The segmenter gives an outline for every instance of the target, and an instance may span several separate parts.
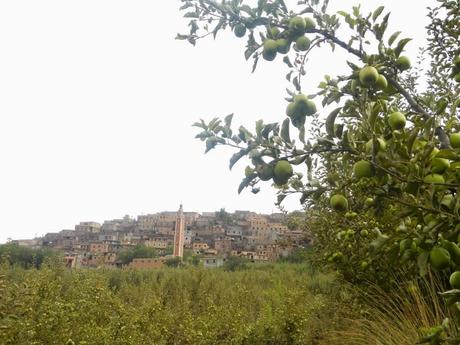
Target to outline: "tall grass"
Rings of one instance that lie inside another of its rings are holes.
[[[153,270],[87,270],[69,271],[61,266],[47,266],[39,270],[0,267],[0,345],[43,344],[68,344],[133,345],[149,344],[162,345],[206,345],[210,344],[235,345],[402,345],[415,344],[428,328],[441,323],[447,315],[444,303],[437,292],[445,290],[444,281],[432,273],[422,280],[407,282],[402,275],[395,277],[397,287],[388,292],[373,284],[358,287],[342,282],[335,274],[317,272],[307,264],[282,263],[250,266],[248,269],[230,272],[219,269],[209,270],[194,267]],[[456,324],[451,324],[451,335],[455,335]]]
[[[140,345],[149,344],[170,345],[205,345],[210,344],[275,345],[315,344],[320,340],[325,330],[333,328],[339,321],[339,311],[350,304],[349,298],[334,274],[315,273],[305,265],[283,264],[258,265],[242,271],[228,272],[219,269],[209,270],[198,268],[129,271],[113,270],[88,270],[68,271],[60,267],[45,267],[39,270],[25,270],[17,268],[2,271],[4,288],[0,293],[0,345],[43,344],[65,344],[70,338],[74,344]]]
[[[408,282],[404,278],[403,272],[394,277],[397,283],[395,288],[386,292],[377,285],[367,285],[359,290],[363,297],[364,307],[361,317],[356,319],[348,318],[343,320],[343,330],[327,332],[323,344],[339,343],[345,345],[414,345],[433,326],[440,325],[445,318],[450,316],[444,302],[439,296],[438,291],[444,291],[446,287],[443,279],[436,275],[429,273],[425,278]],[[456,325],[451,323],[449,333],[455,335]]]

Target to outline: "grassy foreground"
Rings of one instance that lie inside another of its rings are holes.
[[[388,294],[375,287],[359,290],[339,281],[335,275],[315,272],[306,264],[282,264],[253,266],[245,270],[230,272],[219,269],[209,270],[191,267],[181,269],[167,268],[159,270],[133,271],[109,270],[86,270],[70,271],[58,266],[44,266],[40,269],[0,268],[0,344],[69,344],[108,344],[112,345],[141,344],[189,344],[193,345],[210,344],[287,344],[375,344],[396,345],[415,344],[425,328],[442,321],[444,308],[437,302],[436,291],[439,287],[428,282]]]
[[[148,271],[90,270],[69,271],[62,268],[43,267],[39,270],[7,269],[0,270],[0,344],[8,344],[181,344],[313,344],[319,341],[324,331],[338,321],[337,301],[346,301],[351,297],[339,285],[331,274],[313,273],[303,265],[287,264],[279,264],[251,268],[247,270],[231,272],[198,268],[152,270]]]

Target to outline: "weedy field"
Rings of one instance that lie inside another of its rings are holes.
[[[316,272],[307,264],[279,263],[255,266],[235,271],[217,269],[209,270],[193,267],[138,271],[118,270],[68,270],[58,265],[43,265],[41,269],[2,268],[0,275],[0,344],[194,344],[345,344],[412,344],[421,326],[428,326],[443,319],[441,307],[434,308],[426,303],[415,284],[410,291],[404,289],[399,300],[381,291],[367,292],[368,296],[381,296],[374,306],[358,289],[342,282],[335,274]],[[404,300],[417,303],[403,303]]]

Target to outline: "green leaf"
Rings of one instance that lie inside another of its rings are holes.
[[[337,116],[340,112],[342,108],[340,107],[338,108],[337,108],[330,113],[326,119],[325,126],[326,131],[327,133],[330,137],[334,137],[335,136],[335,132],[334,128],[335,122]]]
[[[285,14],[288,10],[284,0],[279,0],[280,7]]]
[[[308,156],[309,155],[304,155],[302,156],[298,156],[294,158],[291,162],[291,164],[296,165],[303,164],[301,163],[305,162]]]
[[[249,185],[254,178],[255,178],[256,174],[251,174],[251,176],[244,178],[240,184],[238,188],[238,194],[240,194],[243,189],[249,186]]]
[[[253,138],[253,136],[244,126],[240,126],[239,129],[239,137],[243,142],[247,143],[248,141],[249,140]]]
[[[303,143],[305,144],[305,126],[301,126],[299,129],[299,140]]]
[[[228,127],[223,127],[222,130],[222,137],[227,138],[231,138],[232,136],[232,130]]]
[[[352,135],[348,130],[344,130],[343,132],[342,141],[342,146],[346,149],[350,150],[352,152],[356,152],[355,147],[354,140]]]
[[[215,39],[218,32],[223,26],[226,22],[226,19],[222,18],[218,23],[213,30],[213,38]]]
[[[431,131],[433,127],[435,119],[434,117],[431,117],[427,120],[426,120],[423,127],[424,131],[424,138],[425,136],[428,140],[431,134]]]
[[[371,129],[374,129],[375,123],[378,117],[378,116],[382,109],[381,108],[381,104],[378,102],[376,102],[373,107],[371,111],[368,119]]]
[[[443,158],[451,160],[458,160],[459,158],[460,157],[456,154],[455,150],[449,149],[441,149],[436,155],[436,157],[441,158]]]
[[[232,155],[232,156],[230,159],[229,169],[231,170],[233,167],[241,158],[247,154],[247,150],[245,149],[243,149],[238,152]]]
[[[379,41],[382,40],[382,39],[387,28],[389,16],[390,16],[390,13],[388,13],[384,18],[381,24],[379,25],[375,25],[374,30],[375,35],[376,37]]]
[[[215,147],[218,143],[219,142],[217,138],[215,137],[210,137],[210,138],[206,140],[206,148],[205,153],[206,153],[215,148]]]
[[[255,15],[254,14],[254,12],[250,6],[246,5],[242,5],[240,8],[241,11],[244,12],[245,12],[251,16]]]
[[[208,125],[209,130],[214,131],[215,131],[217,127],[218,127],[221,122],[222,121],[218,118],[215,118],[211,120]]]
[[[337,126],[334,126],[334,131],[335,137],[340,138],[342,138],[343,132],[344,124],[337,124]]]
[[[287,118],[283,121],[280,134],[281,137],[286,143],[291,144],[290,134],[289,132],[290,120],[291,119]]]
[[[443,113],[447,107],[448,105],[448,100],[445,98],[440,98],[436,104],[436,114],[439,115]]]
[[[407,142],[407,148],[409,155],[412,153],[413,146],[417,137],[419,132],[419,128],[418,127],[414,127],[412,130]]]
[[[206,130],[208,129],[208,127],[204,121],[204,120],[201,119],[200,122],[196,122],[192,124],[192,127],[198,127],[203,129]]]
[[[270,132],[276,129],[278,125],[278,123],[273,123],[265,125],[263,129],[262,130],[261,134],[263,138],[268,139]]]
[[[196,12],[189,12],[185,14],[184,17],[185,18],[199,18],[199,14]]]
[[[251,73],[254,73],[257,67],[259,58],[260,55],[257,52],[254,56],[254,62],[253,64]]]
[[[345,17],[345,21],[349,26],[351,29],[355,29],[354,28],[356,24],[356,20],[355,20],[350,16],[349,15]]]
[[[187,40],[189,37],[189,35],[185,35],[181,34],[178,33],[176,37],[174,38],[177,40]]]
[[[398,32],[393,33],[388,40],[388,44],[390,47],[401,33],[401,31],[396,31]]]
[[[258,0],[258,10],[260,11],[258,11],[260,14],[266,5],[267,3],[267,0]]]
[[[362,68],[357,65],[349,61],[346,61],[348,65],[353,71],[357,71],[361,69]]]
[[[334,141],[329,139],[330,138],[324,137],[321,137],[317,138],[317,144],[323,147],[331,147],[335,144]]]
[[[277,197],[277,205],[281,205],[282,202],[286,197],[288,195],[284,194],[279,194]]]
[[[374,22],[375,22],[375,21],[382,12],[384,10],[384,6],[381,6],[377,8],[373,13],[372,18]]]
[[[297,91],[301,91],[301,85],[300,87],[298,76],[296,76],[293,80],[292,82]]]
[[[291,96],[293,97],[297,94],[295,92],[290,90],[291,89],[286,88],[286,92]]]
[[[212,136],[212,133],[207,131],[204,131],[200,133],[195,136],[195,138],[202,140],[200,141],[204,141],[208,138]]]
[[[236,135],[233,135],[231,138],[231,140],[237,144],[241,143],[242,140]]]
[[[224,122],[226,127],[230,127],[232,122],[233,116],[234,114],[233,113],[228,115],[224,118]]]
[[[399,57],[404,48],[407,44],[409,42],[413,39],[409,38],[406,38],[399,41],[397,46],[394,51],[397,58],[398,57]]]
[[[256,123],[256,133],[257,137],[261,137],[262,131],[263,127],[264,129],[263,120],[257,120]]]
[[[353,15],[356,17],[360,17],[360,5],[356,6],[354,6],[352,7],[353,11]]]
[[[183,10],[187,8],[195,6],[190,2],[189,2],[185,3],[185,4],[181,6],[179,10]]]

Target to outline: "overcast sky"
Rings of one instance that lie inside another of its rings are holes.
[[[169,210],[176,210],[182,201],[185,211],[202,211],[246,209],[261,212],[276,211],[273,192],[266,183],[257,196],[248,191],[237,195],[237,187],[243,175],[244,163],[238,164],[231,173],[227,167],[231,151],[217,150],[203,156],[204,146],[194,138],[196,130],[190,126],[196,120],[235,113],[234,123],[252,127],[256,119],[263,117],[267,122],[283,120],[284,114],[285,65],[278,59],[273,63],[262,63],[254,75],[250,73],[251,66],[243,57],[244,41],[228,33],[220,34],[217,40],[202,41],[195,47],[174,39],[177,32],[186,32],[187,24],[179,12],[180,1],[108,0],[17,0],[0,2],[0,213],[0,244],[8,238],[19,239],[72,228],[80,221],[97,221]],[[402,30],[406,36],[415,38],[407,53],[415,58],[417,47],[424,43],[425,7],[436,1],[385,1],[365,0],[363,7],[370,10],[382,4],[392,11],[389,31]],[[324,74],[338,74],[345,71],[343,55],[326,49],[314,55],[303,86],[313,91]],[[357,0],[330,0],[332,8],[348,10]],[[296,199],[287,201],[286,207],[292,211],[300,206]]]

